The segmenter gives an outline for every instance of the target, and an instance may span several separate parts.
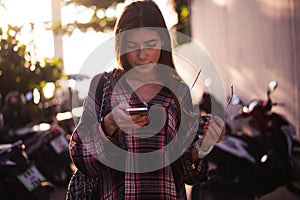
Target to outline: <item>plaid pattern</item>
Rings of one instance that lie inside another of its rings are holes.
[[[79,170],[76,170],[71,179],[67,194],[66,199],[71,200],[76,199],[93,200],[95,196],[97,187],[98,186],[99,178],[98,176],[93,177],[89,177],[84,174]],[[84,183],[84,187],[83,187],[82,183]]]
[[[107,144],[111,142],[120,148],[128,152],[137,153],[145,153],[158,150],[170,143],[174,139],[176,139],[177,129],[177,124],[183,120],[188,129],[192,126],[190,118],[187,114],[178,113],[177,105],[171,91],[165,87],[149,102],[149,106],[155,108],[156,112],[154,123],[160,123],[161,127],[158,131],[153,127],[149,126],[134,130],[128,130],[125,134],[122,130],[117,129],[113,137],[107,137],[102,127],[98,116],[101,99],[98,95],[101,90],[99,86],[103,85],[103,74],[98,74],[92,81],[88,96],[84,104],[84,111],[80,122],[72,135],[70,145],[70,154],[73,161],[79,170],[88,176],[93,177],[98,176],[98,189],[93,195],[93,199],[115,199],[119,200],[126,199],[186,199],[186,196],[184,183],[193,184],[201,182],[206,180],[208,167],[206,159],[199,160],[195,163],[191,163],[191,146],[187,149],[179,159],[163,168],[151,172],[141,173],[131,173],[132,169],[139,167],[139,162],[130,162],[133,160],[128,156],[122,159],[118,153],[114,153]],[[103,115],[107,114],[113,106],[121,102],[128,103],[133,106],[141,103],[137,96],[126,83],[117,85],[119,86],[113,91],[115,84],[122,81],[121,77],[124,73],[120,70],[116,70],[110,72],[111,78],[110,88],[108,91],[109,98],[105,99],[104,110]],[[179,96],[178,101],[183,105],[191,104],[190,94],[188,88],[183,84],[176,80],[174,86]],[[102,163],[106,163],[117,164],[125,168],[126,172],[119,171],[106,166]],[[184,145],[184,141],[180,136],[175,143],[175,147],[178,145]],[[197,129],[192,133],[186,132],[187,135],[181,136],[184,138],[189,135],[196,139],[196,135]],[[150,137],[134,137],[142,134],[149,134]],[[165,162],[166,157],[158,158]],[[162,124],[162,119],[168,119]],[[157,107],[154,105],[162,105]]]

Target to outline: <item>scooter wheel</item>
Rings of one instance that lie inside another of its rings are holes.
[[[293,181],[291,182],[286,185],[287,189],[292,193],[298,196],[300,196],[300,179],[299,179],[295,181]]]

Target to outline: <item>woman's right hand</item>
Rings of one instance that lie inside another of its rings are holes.
[[[139,114],[133,115],[129,115],[125,110],[126,108],[130,108],[128,104],[120,104],[113,108],[111,112],[107,114],[104,118],[104,127],[108,135],[112,136],[112,135],[115,131],[117,128],[124,129],[136,129],[144,126],[150,123],[150,116],[146,115],[137,115]]]

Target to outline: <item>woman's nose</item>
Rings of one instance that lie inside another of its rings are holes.
[[[139,59],[143,59],[142,60],[147,58],[147,49],[143,48],[140,48],[138,51],[138,55]]]

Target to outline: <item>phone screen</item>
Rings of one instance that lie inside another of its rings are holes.
[[[150,114],[148,112],[148,108],[144,107],[140,107],[136,108],[128,108],[124,110],[129,113],[131,115],[146,115]]]

